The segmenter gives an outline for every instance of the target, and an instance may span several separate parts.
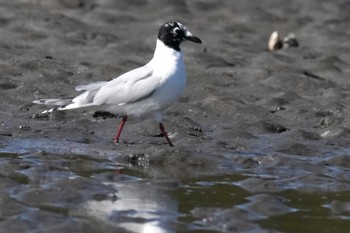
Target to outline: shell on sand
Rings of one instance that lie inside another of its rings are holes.
[[[268,47],[269,51],[272,51],[277,50],[281,48],[282,48],[283,44],[283,42],[279,36],[278,32],[276,31],[274,31],[270,36],[268,43]]]

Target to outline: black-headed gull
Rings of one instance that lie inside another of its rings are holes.
[[[85,91],[73,99],[45,99],[32,101],[37,104],[54,105],[62,106],[53,110],[65,110],[92,107],[124,116],[119,126],[114,142],[118,143],[122,129],[127,120],[128,116],[134,116],[136,117],[152,115],[159,124],[159,128],[169,145],[173,146],[164,128],[162,121],[162,112],[179,98],[185,88],[186,82],[186,71],[182,53],[179,46],[183,41],[188,40],[197,43],[202,43],[200,39],[192,34],[183,24],[175,21],[166,23],[160,27],[154,55],[152,59],[145,65],[130,71],[108,82],[104,81],[97,82],[86,85],[80,85],[75,88],[76,91]]]

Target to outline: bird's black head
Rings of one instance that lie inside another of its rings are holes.
[[[159,40],[163,41],[164,44],[178,51],[180,51],[180,45],[184,40],[188,40],[197,43],[202,43],[202,41],[197,37],[193,35],[192,34],[185,26],[178,22],[174,21],[166,23],[160,27],[158,37]]]

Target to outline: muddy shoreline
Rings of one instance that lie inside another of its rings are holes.
[[[133,192],[132,182],[137,183],[135,193],[147,187],[139,180],[146,179],[154,189],[150,194],[149,200],[156,200],[169,205],[169,209],[151,207],[169,214],[168,219],[159,218],[169,232],[185,232],[197,229],[225,231],[221,226],[225,224],[239,231],[292,232],[282,227],[277,229],[268,224],[259,224],[260,219],[241,215],[237,208],[225,213],[218,209],[193,208],[185,220],[174,220],[174,200],[165,195],[171,189],[181,193],[182,187],[203,187],[202,183],[190,183],[195,178],[212,179],[220,185],[222,176],[228,175],[235,189],[231,192],[242,192],[253,204],[244,207],[254,213],[256,206],[266,202],[283,209],[276,215],[293,214],[298,204],[286,209],[273,195],[280,195],[291,201],[295,197],[284,192],[326,193],[331,192],[347,193],[350,189],[349,179],[350,117],[349,14],[350,4],[346,1],[264,1],[221,1],[217,3],[206,1],[173,1],[161,4],[153,1],[62,1],[0,1],[0,149],[1,209],[11,209],[0,213],[0,229],[9,229],[13,232],[48,230],[53,223],[62,223],[62,228],[57,228],[57,232],[95,232],[102,229],[106,232],[123,231],[137,232],[136,228],[122,225],[125,220],[132,222],[122,207],[110,210],[112,214],[96,212],[93,219],[101,224],[94,226],[86,213],[94,209],[95,201],[118,199],[118,189],[123,199]],[[94,110],[58,112],[46,117],[38,115],[45,107],[32,104],[33,99],[75,96],[74,86],[102,80],[108,80],[146,63],[152,57],[158,28],[165,22],[174,19],[180,20],[202,39],[203,45],[188,43],[182,46],[186,60],[188,84],[180,100],[164,113],[164,123],[176,148],[169,148],[164,138],[159,137],[156,123],[150,119],[130,119],[122,134],[120,146],[112,144],[115,131],[121,119],[113,115],[96,115]],[[267,41],[273,30],[277,30],[283,35],[294,32],[301,46],[271,52],[267,51]],[[325,205],[335,217],[350,216],[335,199],[318,205]],[[192,219],[207,218],[210,213],[217,213],[205,226]],[[235,222],[225,222],[230,213],[240,218],[246,225]],[[36,222],[49,212],[48,224],[40,226]],[[151,217],[140,215],[144,222],[152,222]],[[185,227],[184,221],[193,221],[195,226]],[[263,212],[262,215],[273,219],[274,214]],[[119,184],[124,184],[128,192],[123,193]],[[65,190],[54,196],[49,191]],[[18,220],[22,216],[28,216],[28,222]],[[164,199],[156,195],[155,190],[163,193]],[[115,171],[127,172],[119,177]],[[115,224],[100,216],[115,220]],[[166,191],[158,189],[164,184]],[[268,196],[255,196],[262,193]]]

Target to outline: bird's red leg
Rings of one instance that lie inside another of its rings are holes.
[[[115,138],[114,141],[115,144],[119,143],[119,138],[123,128],[127,120],[127,116],[125,114],[125,117],[124,115],[120,124]]]
[[[167,133],[166,132],[164,127],[162,123],[160,121],[159,126],[159,128],[163,135],[166,139],[169,145],[169,146],[174,147],[174,146],[170,140]]]

